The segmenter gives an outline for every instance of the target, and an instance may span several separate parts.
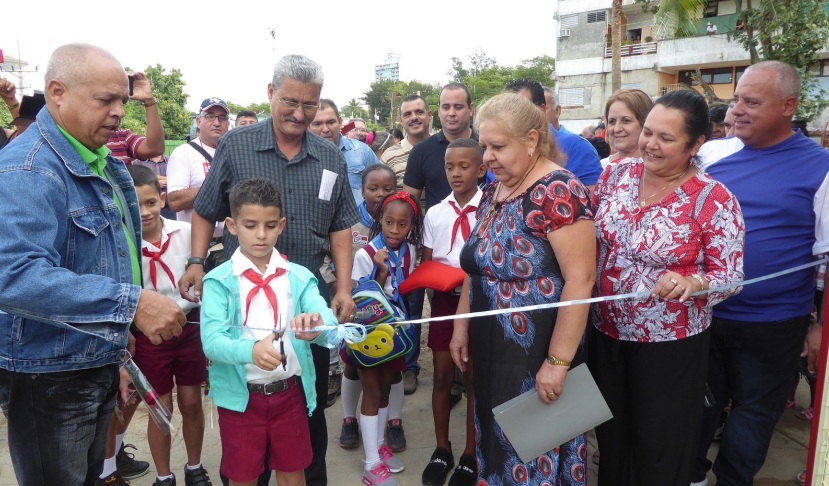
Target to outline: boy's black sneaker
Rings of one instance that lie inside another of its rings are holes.
[[[447,486],[475,486],[477,479],[477,463],[475,458],[464,453],[460,458],[457,466]]]
[[[160,480],[158,478],[153,482],[152,486],[176,486],[176,479],[174,474],[173,473],[173,477],[168,479]]]
[[[189,470],[185,465],[185,486],[212,486],[212,482],[211,482],[207,473],[203,466],[201,466],[195,470]]]
[[[121,474],[117,472],[105,478],[97,478],[94,484],[96,486],[129,486],[130,482],[124,479]]]
[[[406,450],[407,446],[406,438],[401,419],[392,419],[387,422],[386,433],[386,442],[392,450],[393,452],[398,453]]]
[[[353,449],[359,447],[360,443],[358,425],[356,418],[352,417],[348,417],[344,419],[339,440],[339,446],[344,449]]]
[[[442,486],[445,481],[448,474],[454,466],[454,460],[451,451],[451,442],[449,450],[441,447],[437,447],[431,457],[430,461],[425,468],[422,475],[422,482],[423,486]]]
[[[122,444],[121,447],[116,456],[116,465],[118,473],[125,479],[132,479],[140,477],[146,474],[149,469],[149,463],[146,461],[139,461],[134,459],[134,454],[125,451],[127,447],[137,451],[137,448],[132,444]]]

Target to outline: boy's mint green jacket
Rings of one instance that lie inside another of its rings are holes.
[[[252,350],[256,341],[241,337],[241,298],[238,285],[238,277],[232,274],[232,261],[227,261],[206,275],[204,279],[201,313],[201,339],[206,357],[212,361],[209,371],[210,385],[209,395],[219,407],[238,412],[245,412],[249,397],[244,365],[252,363]],[[319,293],[316,278],[305,267],[289,262],[288,276],[295,314],[319,312],[324,324],[335,325],[339,322]],[[309,416],[316,408],[315,373],[309,342],[297,339],[295,333],[287,333],[291,337],[294,350],[297,354],[302,371],[302,380]],[[325,342],[327,330],[313,341],[318,344]]]

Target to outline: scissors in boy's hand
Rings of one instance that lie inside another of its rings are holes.
[[[280,351],[283,369],[285,371],[287,368],[284,343],[284,339],[283,339],[285,331],[281,321],[281,314],[278,318],[277,326],[273,331],[277,339],[279,339],[280,345]]]

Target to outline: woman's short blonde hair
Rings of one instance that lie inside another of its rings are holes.
[[[505,92],[492,97],[476,110],[475,127],[477,132],[482,122],[493,120],[506,130],[510,135],[525,141],[530,132],[535,129],[538,133],[538,150],[541,155],[555,161],[562,160],[554,139],[552,139],[544,113],[535,105],[523,96],[512,92]]]

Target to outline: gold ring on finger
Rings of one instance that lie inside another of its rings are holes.
[[[676,279],[672,278],[670,280],[671,284],[672,282],[675,286],[678,285],[678,281]]]

